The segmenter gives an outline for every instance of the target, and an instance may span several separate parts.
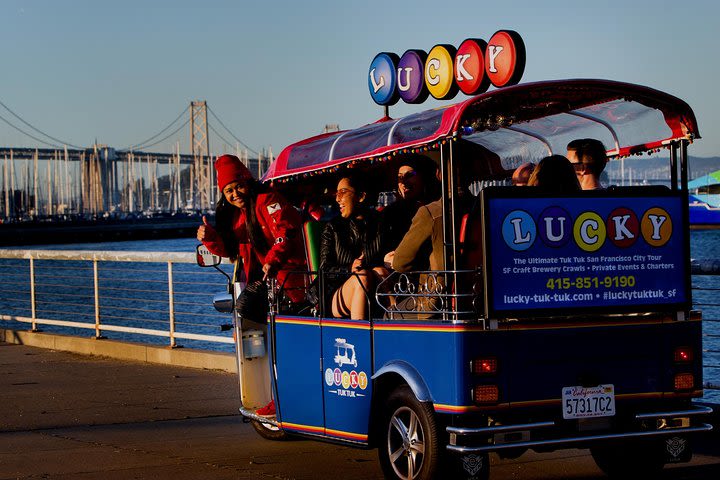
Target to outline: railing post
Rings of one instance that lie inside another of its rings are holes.
[[[37,327],[36,318],[36,304],[35,285],[34,262],[34,258],[31,256],[29,260],[30,273],[31,305],[31,331],[36,332],[38,331]]]
[[[173,272],[173,265],[171,261],[168,261],[168,283],[169,305],[169,327],[170,347],[173,348],[177,347],[175,340],[175,322],[174,299]]]
[[[96,258],[93,259],[93,270],[94,292],[95,316],[95,335],[96,339],[103,338],[101,333],[100,326],[100,312],[99,289],[98,262]]]

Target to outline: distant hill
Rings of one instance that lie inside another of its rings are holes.
[[[670,175],[669,156],[658,156],[644,157],[632,157],[621,160],[613,160],[608,163],[604,172],[608,177],[611,183],[617,183],[616,179],[622,179],[622,169],[624,163],[625,178],[626,180],[630,179],[634,182],[645,180],[651,181],[668,179]],[[693,179],[699,177],[720,169],[720,157],[697,157],[689,156],[689,179]]]

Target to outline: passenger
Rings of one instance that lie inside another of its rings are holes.
[[[424,156],[416,155],[401,160],[398,172],[397,194],[399,198],[393,203],[385,208],[382,213],[383,223],[387,229],[387,245],[393,249],[398,245],[409,228],[413,218],[420,206],[430,202],[439,196],[439,192],[435,185],[436,181],[432,172],[435,168],[432,160]]]
[[[512,184],[515,186],[527,186],[530,177],[535,167],[535,163],[527,162],[522,164],[514,170],[512,177]]]
[[[390,262],[394,270],[400,272],[407,272],[428,269],[432,271],[444,271],[446,267],[443,238],[442,199],[439,199],[419,208],[412,220],[411,226],[394,252],[390,252],[386,257]],[[469,163],[470,169],[457,175],[458,182],[456,204],[460,211],[460,216],[469,211],[472,197],[468,189],[471,184],[478,179],[481,172],[476,170],[482,165],[482,161],[477,160]],[[425,296],[416,298],[410,297],[400,301],[395,308],[400,311],[417,310],[419,314],[410,314],[414,318],[431,318],[433,314],[442,304],[437,296]],[[443,275],[433,277],[425,274],[419,277],[420,284],[430,290],[436,287],[444,288]],[[399,312],[397,316],[401,318],[409,316]],[[486,155],[496,155],[488,150]]]
[[[600,177],[608,160],[605,147],[598,139],[579,139],[571,141],[567,146],[567,157],[575,169],[576,174],[583,190],[598,190],[603,188],[600,182]]]
[[[300,229],[300,218],[298,212],[279,194],[271,190],[267,190],[253,178],[249,170],[234,155],[221,155],[215,162],[218,185],[222,193],[216,208],[216,228],[210,225],[203,215],[203,224],[197,229],[197,237],[213,254],[229,258],[234,262],[238,259],[242,261],[241,272],[247,283],[237,302],[238,316],[258,322],[264,322],[267,315],[268,303],[266,279],[277,277],[278,282],[283,285],[288,296],[294,302],[301,302],[305,296],[305,278],[301,275],[288,275],[293,271],[307,271]],[[260,415],[271,416],[275,414],[274,401],[256,412]]]
[[[554,193],[571,193],[581,191],[581,187],[572,165],[568,159],[561,155],[553,155],[544,158],[540,161],[533,171],[528,182],[528,186],[532,186],[539,187],[546,191]]]
[[[320,271],[333,274],[326,276],[325,291],[333,292],[329,308],[333,316],[339,318],[366,319],[368,314],[368,292],[372,291],[380,277],[386,277],[388,272],[383,266],[383,255],[386,235],[381,231],[380,215],[369,203],[367,189],[358,175],[345,175],[339,181],[335,197],[340,209],[340,215],[326,224],[321,240]]]

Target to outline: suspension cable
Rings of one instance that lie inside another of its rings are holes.
[[[170,128],[187,112],[187,108],[184,108],[178,116],[169,124],[163,129],[154,135],[144,141],[131,146],[126,148],[121,149],[118,151],[126,151],[133,150],[139,148],[147,148],[161,142],[161,140],[151,145],[145,145],[156,138],[162,134]],[[181,126],[185,126],[190,121],[188,120]],[[167,138],[169,137],[164,137],[163,140]],[[177,132],[177,130],[174,132],[173,133]]]
[[[186,126],[187,126],[190,121],[189,117],[184,123],[164,137],[158,140],[153,143],[148,145],[145,145],[141,148],[145,149],[150,148],[166,140],[177,133],[179,131]]]
[[[61,148],[61,146],[55,144],[51,144],[36,137],[24,131],[18,127],[13,124],[2,116],[0,114],[0,119],[11,127],[23,134],[45,145],[50,146],[54,148]]]
[[[48,138],[63,145],[66,145],[79,150],[82,150],[83,148],[61,140],[49,135],[35,127],[26,121],[17,114],[12,110],[4,103],[0,100],[0,105],[3,107],[21,122],[35,131]],[[36,138],[31,136],[31,138],[40,141],[40,140]],[[45,142],[41,142],[47,145],[51,145]],[[60,147],[57,145],[53,145],[51,146]],[[29,136],[26,132],[22,132]]]
[[[207,108],[210,113],[232,137],[247,149],[251,152],[258,156],[260,156],[258,152],[251,148],[230,131],[226,125],[222,121],[209,106]]]

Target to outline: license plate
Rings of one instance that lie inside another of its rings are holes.
[[[610,384],[593,387],[572,386],[562,388],[562,397],[563,419],[574,419],[596,417],[615,416],[615,405],[614,386]]]

